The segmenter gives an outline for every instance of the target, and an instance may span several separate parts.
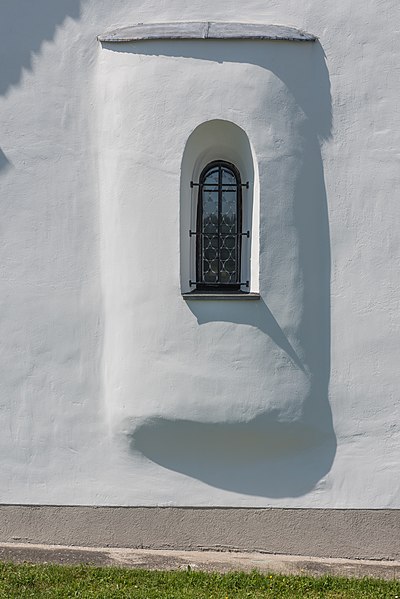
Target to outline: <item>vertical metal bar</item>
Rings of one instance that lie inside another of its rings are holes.
[[[236,233],[242,233],[242,188],[240,180],[236,175],[237,187],[236,208],[237,212],[236,225]],[[242,239],[241,235],[237,235],[236,240],[236,280],[238,283],[241,279],[241,251]]]
[[[203,272],[204,268],[203,259],[203,235],[196,235],[196,281],[203,282],[204,280],[204,276]],[[197,218],[196,231],[203,231],[203,188],[202,181],[201,179],[198,190],[197,209]]]
[[[217,256],[218,260],[217,259],[218,267],[218,276],[217,280],[219,284],[221,281],[221,277],[220,273],[221,269],[220,258],[221,234],[221,223],[222,201],[222,168],[221,163],[218,168],[218,239],[218,252]]]

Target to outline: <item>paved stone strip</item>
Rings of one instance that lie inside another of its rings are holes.
[[[88,564],[98,566],[114,566],[132,568],[167,570],[186,570],[216,572],[242,571],[247,572],[254,570],[271,573],[320,576],[327,574],[351,577],[360,577],[369,576],[388,580],[400,578],[400,561],[356,560],[266,554],[233,552],[159,550],[112,548],[103,547],[98,548],[18,543],[1,543],[0,548],[0,561],[4,562],[41,564],[50,563],[67,565]]]

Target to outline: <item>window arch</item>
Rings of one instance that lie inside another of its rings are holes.
[[[257,158],[245,130],[230,121],[216,119],[201,123],[192,131],[186,141],[182,157],[179,200],[180,208],[180,288],[184,300],[198,300],[229,299],[244,300],[259,299],[259,227],[260,193]],[[223,163],[239,176],[232,182],[240,183],[239,190],[242,208],[237,213],[241,222],[237,228],[239,250],[235,273],[239,276],[233,284],[218,281],[204,280],[198,259],[199,237],[196,232],[203,233],[198,224],[198,213],[200,190],[200,185],[208,168],[218,163]]]
[[[198,186],[196,222],[196,231],[189,233],[196,238],[196,281],[191,283],[196,285],[197,290],[221,290],[239,291],[241,286],[249,283],[241,281],[241,269],[242,239],[243,235],[249,236],[249,232],[243,233],[242,228],[243,217],[242,212],[242,187],[249,184],[242,184],[239,169],[232,163],[222,160],[211,161],[202,171],[198,183],[191,186]]]

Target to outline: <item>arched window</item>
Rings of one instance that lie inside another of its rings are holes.
[[[198,185],[198,194],[196,224],[196,232],[189,232],[196,237],[196,281],[191,283],[196,285],[197,290],[240,290],[240,286],[249,283],[241,281],[241,252],[243,235],[249,236],[249,232],[242,233],[242,185],[239,171],[233,164],[219,159],[208,164],[201,173]]]

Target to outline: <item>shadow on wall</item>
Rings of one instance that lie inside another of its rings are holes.
[[[158,417],[131,427],[130,440],[132,451],[137,451],[166,468],[186,474],[216,487],[242,493],[267,497],[296,497],[310,492],[330,470],[336,451],[336,442],[328,396],[330,373],[330,242],[327,203],[320,144],[331,136],[331,103],[329,78],[322,48],[319,44],[274,43],[258,42],[256,53],[254,43],[228,41],[211,43],[185,42],[179,43],[152,42],[129,45],[107,46],[108,50],[153,55],[176,56],[221,62],[235,62],[255,64],[274,73],[284,84],[305,117],[298,125],[297,138],[300,142],[300,152],[296,154],[297,173],[294,189],[291,226],[295,228],[298,244],[298,270],[301,283],[301,316],[288,335],[279,325],[279,314],[275,314],[262,302],[232,302],[227,305],[221,303],[193,302],[188,305],[200,325],[213,321],[222,321],[255,326],[286,355],[295,367],[303,372],[308,380],[308,389],[301,401],[302,408],[293,420],[287,421],[272,407],[248,422],[198,422]],[[267,273],[260,273],[260,288],[264,298],[268,289]],[[269,242],[279,244],[280,230],[268,229]],[[266,370],[266,374],[273,381],[274,373]]]
[[[10,162],[2,150],[0,148],[0,171],[4,171],[11,167],[11,163]]]
[[[131,436],[131,450],[141,452],[149,459],[165,467],[188,475],[215,487],[236,492],[267,497],[278,497],[300,496],[307,493],[329,470],[336,447],[334,436],[310,426],[304,420],[289,423],[279,422],[279,415],[275,410],[247,422],[237,423],[203,423],[184,420],[152,419],[136,429]]]
[[[67,16],[76,20],[80,15],[81,0],[12,0],[2,2],[0,12],[0,61],[2,66],[0,77],[0,94],[6,94],[10,87],[19,83],[23,69],[32,70],[32,55],[39,53],[43,41],[53,39],[57,26],[61,25]]]

